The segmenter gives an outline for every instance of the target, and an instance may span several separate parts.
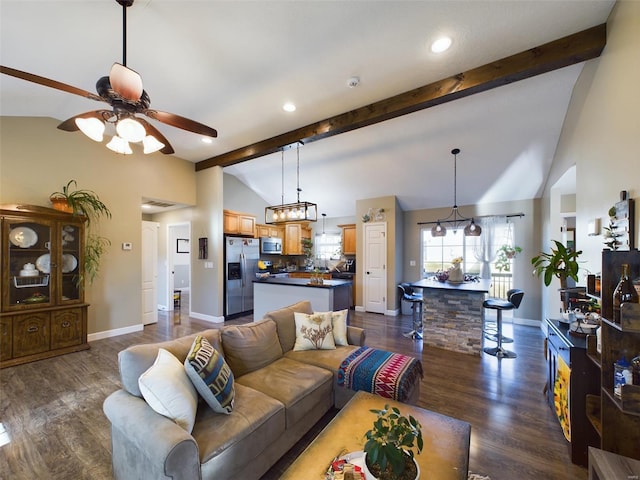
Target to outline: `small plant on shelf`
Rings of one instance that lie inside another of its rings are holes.
[[[375,477],[381,480],[412,480],[418,477],[418,467],[414,460],[414,448],[418,454],[422,451],[423,441],[420,423],[412,416],[403,416],[398,408],[387,405],[381,410],[369,410],[377,416],[371,429],[365,433],[366,442],[364,448],[366,466]]]

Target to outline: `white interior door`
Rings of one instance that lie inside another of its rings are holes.
[[[144,325],[158,322],[157,307],[157,278],[158,274],[157,270],[158,260],[158,233],[159,223],[147,221],[142,221],[141,258],[142,256],[142,286],[141,290],[142,298],[142,321]]]
[[[363,272],[364,284],[364,307],[365,311],[377,313],[385,313],[386,307],[386,267],[387,259],[386,252],[387,248],[386,227],[386,222],[364,223],[364,268]]]

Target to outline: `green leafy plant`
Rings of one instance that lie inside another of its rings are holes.
[[[496,260],[494,264],[495,268],[499,271],[510,272],[511,268],[511,259],[515,258],[517,254],[522,252],[521,247],[517,246],[512,246],[508,244],[503,244],[498,250]]]
[[[556,248],[552,248],[550,253],[541,253],[530,260],[534,268],[534,274],[539,276],[543,275],[544,285],[549,286],[554,276],[560,279],[561,288],[566,288],[566,284],[567,278],[571,278],[578,282],[578,273],[579,267],[577,259],[582,253],[582,250],[575,251],[566,247],[560,242],[556,240],[552,240]]]
[[[101,260],[111,242],[106,238],[93,233],[92,228],[101,217],[111,218],[111,213],[108,207],[102,202],[97,194],[93,190],[77,189],[77,180],[70,180],[61,190],[50,195],[50,199],[56,208],[86,217],[87,226],[85,230],[85,237],[83,257],[83,262],[76,280],[78,285],[86,279],[92,284],[98,274]],[[60,207],[55,204],[62,201],[66,206]]]
[[[367,468],[380,480],[394,480],[406,478],[415,478],[417,473],[414,462],[414,448],[420,453],[423,447],[423,441],[420,423],[412,416],[407,417],[403,416],[398,408],[385,405],[383,410],[369,410],[378,416],[373,424],[373,428],[365,433],[366,442],[363,449],[366,455]],[[414,471],[413,476],[404,474],[409,470]]]

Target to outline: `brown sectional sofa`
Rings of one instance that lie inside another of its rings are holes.
[[[198,406],[193,430],[191,434],[168,418],[155,412],[144,399],[138,385],[138,379],[154,362],[160,348],[168,350],[180,361],[184,362],[196,334],[166,342],[132,346],[119,353],[119,367],[123,388],[110,395],[104,402],[104,411],[111,423],[113,475],[117,479],[251,479],[258,479],[279,459],[333,406],[341,407],[356,393],[336,385],[337,371],[342,360],[364,343],[365,330],[355,327],[347,326],[348,346],[337,346],[335,350],[292,351],[295,340],[294,312],[312,313],[310,302],[305,301],[265,315],[263,320],[251,324],[210,329],[200,333],[223,355],[235,378],[235,400],[232,414],[218,414],[201,401]],[[419,383],[411,394],[409,401],[415,403],[419,393]]]

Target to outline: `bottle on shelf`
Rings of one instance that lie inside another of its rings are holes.
[[[622,270],[620,279],[613,293],[613,322],[617,324],[621,324],[620,313],[620,306],[624,303],[628,302],[635,303],[639,303],[639,298],[634,286],[629,276],[629,264],[622,264]]]

